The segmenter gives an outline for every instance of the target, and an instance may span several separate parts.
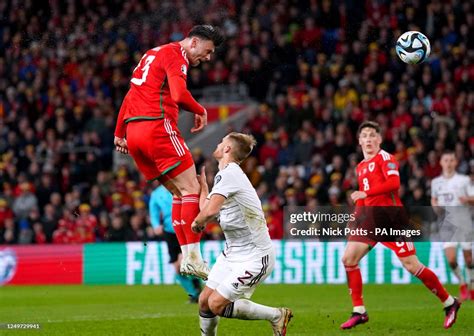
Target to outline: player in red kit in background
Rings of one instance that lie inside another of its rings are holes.
[[[351,198],[356,204],[356,218],[359,211],[363,212],[365,207],[403,207],[398,195],[400,184],[398,164],[394,157],[380,148],[382,141],[380,126],[374,122],[367,121],[361,124],[358,131],[359,141],[365,159],[359,163],[356,170],[360,190],[352,193]],[[348,329],[368,321],[368,315],[363,301],[362,290],[362,279],[359,267],[359,261],[378,243],[368,237],[350,236],[342,260],[346,271],[349,289],[353,305],[353,312],[350,318],[341,325],[341,329]],[[386,246],[395,252],[405,269],[421,280],[428,289],[437,296],[444,306],[446,317],[444,323],[444,328],[449,328],[455,323],[460,304],[457,299],[450,295],[442,285],[435,274],[418,260],[413,243],[409,242],[399,241],[395,242],[382,242]],[[404,220],[401,216],[395,220]]]
[[[218,29],[209,25],[199,25],[192,28],[187,37],[181,41],[159,46],[147,51],[133,71],[130,88],[122,104],[117,121],[114,142],[117,151],[125,154],[130,153],[140,171],[148,181],[158,179],[173,195],[172,221],[183,255],[181,266],[181,273],[195,275],[206,280],[209,269],[202,259],[200,248],[201,234],[194,233],[191,229],[191,224],[199,211],[199,195],[200,187],[197,179],[196,170],[191,154],[183,139],[177,126],[179,107],[195,114],[195,124],[191,132],[201,131],[207,123],[207,110],[195,100],[187,89],[186,79],[189,65],[196,66],[203,62],[210,61],[212,55],[224,39]]]

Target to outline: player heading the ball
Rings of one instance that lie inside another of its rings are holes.
[[[190,152],[181,135],[177,125],[179,107],[195,114],[195,124],[190,132],[197,132],[203,129],[207,123],[207,110],[195,100],[187,88],[186,82],[188,67],[209,61],[216,48],[223,42],[224,38],[218,29],[210,25],[199,25],[192,28],[186,38],[181,41],[158,46],[147,51],[133,71],[129,90],[123,101],[117,120],[114,142],[117,151],[125,154],[130,153],[140,171],[148,181],[159,180],[173,195],[172,221],[183,255],[180,272],[186,274],[192,274],[206,280],[209,269],[202,259],[200,251],[200,242],[201,234],[192,232],[190,225],[199,211],[199,184],[194,163]]]

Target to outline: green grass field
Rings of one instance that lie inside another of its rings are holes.
[[[197,305],[187,304],[184,292],[177,286],[44,286],[28,287],[0,287],[0,323],[41,323],[42,330],[0,330],[0,335],[28,335],[32,334],[53,335],[199,335]],[[366,285],[364,295],[370,318],[370,322],[349,331],[338,330],[339,326],[350,314],[350,300],[347,294],[347,287],[340,285],[263,285],[258,288],[253,298],[255,302],[275,306],[288,306],[294,311],[294,318],[289,326],[288,335],[470,335],[474,335],[474,301],[463,303],[457,323],[451,330],[445,331],[442,327],[444,315],[438,300],[420,285]],[[241,321],[222,318],[218,330],[220,335],[271,335],[271,329],[267,321]],[[457,294],[457,288],[452,286],[448,288]]]

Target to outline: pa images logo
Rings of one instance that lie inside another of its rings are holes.
[[[17,258],[16,254],[13,250],[9,249],[0,250],[0,285],[6,284],[12,279],[15,274],[17,265]]]

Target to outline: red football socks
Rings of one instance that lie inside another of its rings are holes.
[[[364,306],[362,292],[363,285],[362,280],[360,269],[358,265],[349,266],[345,266],[350,296],[351,294],[352,302],[354,307],[360,306]]]
[[[186,240],[186,244],[190,244],[199,243],[202,235],[201,233],[196,233],[191,230],[191,225],[194,220],[199,213],[200,209],[199,208],[199,194],[191,194],[182,197],[181,214],[181,218],[182,226]]]
[[[182,203],[182,199],[177,197],[173,197],[172,206],[172,224],[176,234],[176,236],[181,247],[182,246],[187,244],[186,239],[186,238],[181,221]]]
[[[414,275],[419,278],[430,291],[432,292],[443,302],[448,299],[449,295],[446,290],[440,282],[438,278],[428,267],[422,266]]]

